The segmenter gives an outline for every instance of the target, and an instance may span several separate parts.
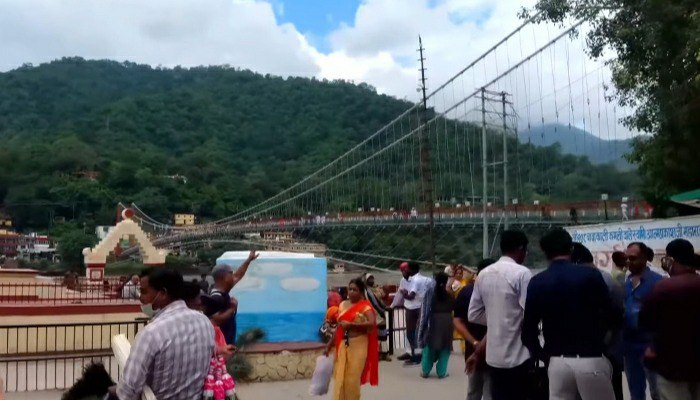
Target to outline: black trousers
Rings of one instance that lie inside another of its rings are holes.
[[[612,366],[612,385],[616,400],[623,400],[623,378],[622,374],[623,370],[623,363],[617,360],[612,357],[606,356],[610,362]]]
[[[532,362],[529,360],[518,366],[511,368],[501,368],[489,367],[490,372],[492,400],[527,400],[529,397],[531,382],[530,382]]]

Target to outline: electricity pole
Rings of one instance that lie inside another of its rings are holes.
[[[504,228],[506,231],[509,227],[508,218],[508,196],[507,179],[508,173],[507,166],[508,162],[507,143],[507,129],[506,96],[506,92],[501,92],[502,100],[502,106],[503,128],[503,190],[504,212]]]
[[[421,74],[422,108],[419,133],[420,161],[422,177],[421,181],[422,185],[422,194],[425,205],[428,211],[429,222],[428,225],[430,242],[429,247],[429,256],[433,270],[435,270],[436,266],[434,227],[434,205],[432,193],[432,178],[430,156],[430,149],[429,140],[426,134],[428,115],[426,87],[426,82],[424,60],[422,39],[419,35],[420,70]]]
[[[481,91],[482,131],[482,225],[483,237],[482,235],[483,245],[482,250],[484,259],[489,257],[489,235],[488,231],[487,208],[488,191],[487,182],[487,170],[488,166],[487,161],[487,147],[486,116],[485,102],[486,90],[482,86]]]

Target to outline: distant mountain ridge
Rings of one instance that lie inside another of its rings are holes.
[[[530,143],[536,146],[550,146],[554,144],[559,144],[563,153],[587,157],[594,164],[605,164],[610,163],[623,170],[635,168],[624,159],[624,155],[631,152],[632,139],[605,140],[582,129],[560,124],[545,124],[545,125],[527,130],[518,131],[518,137],[521,143]]]

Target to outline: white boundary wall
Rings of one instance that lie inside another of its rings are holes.
[[[624,251],[629,243],[636,242],[642,242],[654,250],[656,256],[653,263],[658,264],[661,255],[665,254],[666,245],[674,239],[681,238],[689,240],[698,252],[700,249],[700,216],[690,216],[665,219],[660,219],[629,221],[602,224],[564,227],[572,236],[574,241],[582,243],[593,253],[596,266],[602,268],[610,269],[612,265],[611,255],[615,251]]]

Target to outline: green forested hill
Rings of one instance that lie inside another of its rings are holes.
[[[26,66],[0,75],[0,201],[19,227],[45,228],[51,215],[78,219],[89,224],[113,222],[116,201],[135,202],[151,215],[165,221],[175,212],[191,211],[204,219],[222,217],[273,194],[326,163],[378,129],[409,107],[409,103],[376,93],[369,85],[295,78],[271,77],[227,67],[212,67],[163,69],[134,64],[68,58],[38,66]],[[560,155],[556,148],[527,149],[543,153],[533,159],[547,158],[551,166],[567,165],[566,171],[535,171],[538,165],[522,165],[537,173],[562,174],[550,180],[565,185],[570,198],[595,198],[602,190],[614,193],[629,193],[634,183],[633,175],[618,172],[609,166],[592,166],[585,159]],[[86,170],[100,173],[95,181],[80,177]],[[581,176],[582,184],[576,184],[576,176]]]
[[[0,197],[20,225],[45,225],[47,207],[30,207],[25,203],[58,202],[56,214],[71,217],[75,201],[77,213],[92,213],[99,219],[112,218],[116,200],[134,201],[163,218],[176,211],[192,211],[204,217],[224,216],[245,205],[281,190],[360,140],[406,109],[408,104],[386,96],[379,96],[369,87],[340,82],[323,82],[306,79],[284,79],[221,67],[164,70],[136,64],[76,59],[65,59],[36,67],[25,67],[0,75]],[[73,173],[94,169],[100,173],[97,183],[77,178]],[[166,177],[174,175],[185,176],[187,183]]]

